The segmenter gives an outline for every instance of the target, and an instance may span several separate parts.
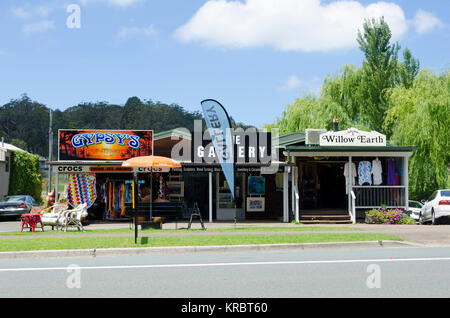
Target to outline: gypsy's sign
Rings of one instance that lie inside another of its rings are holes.
[[[133,130],[69,130],[61,129],[59,132],[59,143],[58,160],[64,161],[67,160],[77,160],[81,161],[94,160],[125,160],[139,156],[147,156],[153,154],[153,131]]]
[[[382,134],[375,131],[368,132],[359,130],[355,128],[351,128],[341,131],[331,131],[320,134],[320,146],[381,146],[386,146],[386,136]]]

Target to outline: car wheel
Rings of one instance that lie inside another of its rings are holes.
[[[420,225],[424,225],[424,221],[422,215],[422,213],[419,214],[419,218],[418,222]]]
[[[435,213],[433,209],[432,212],[432,223],[431,221],[432,225],[437,225],[438,223],[438,221],[435,217]]]

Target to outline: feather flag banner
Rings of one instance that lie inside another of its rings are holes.
[[[205,120],[209,129],[213,145],[224,174],[232,194],[233,198],[235,198],[234,187],[234,150],[231,127],[231,123],[228,114],[222,105],[218,102],[212,99],[208,99],[201,102]]]
[[[95,183],[96,179],[94,174],[69,174],[68,200],[69,204],[73,207],[86,203],[88,208],[93,205],[97,197]]]

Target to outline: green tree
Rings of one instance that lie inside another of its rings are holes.
[[[361,102],[361,94],[359,88],[361,84],[362,71],[361,68],[357,68],[353,65],[346,64],[341,69],[341,71],[333,76],[328,76],[324,79],[321,92],[321,97],[329,99],[332,103],[335,103],[340,106],[348,119],[348,125],[355,126],[359,126],[361,122],[360,108]],[[343,127],[344,123],[341,123],[341,128]]]
[[[278,118],[273,124],[264,126],[269,130],[272,128],[278,128],[281,135],[293,132],[304,131],[308,128],[316,128],[331,129],[333,118],[339,118],[341,127],[348,127],[351,121],[351,120],[348,114],[342,106],[326,96],[321,97],[317,97],[310,93],[309,93],[297,99],[283,111],[281,118]]]
[[[385,126],[392,130],[392,136],[391,141],[400,145],[411,145],[418,146],[410,160],[409,173],[409,183],[411,196],[420,199],[425,198],[434,190],[447,187],[449,183],[448,168],[450,160],[450,69],[438,76],[428,70],[421,71],[409,89],[403,86],[393,89],[390,101],[391,107],[387,114]]]
[[[8,195],[30,195],[39,202],[41,202],[42,182],[42,178],[40,174],[39,155],[32,155],[26,152],[20,151],[13,151],[11,157],[11,169],[9,189]]]
[[[418,73],[420,68],[420,64],[418,59],[413,58],[410,49],[406,48],[403,53],[403,63],[399,64],[398,68],[399,78],[399,82],[407,89],[412,87],[414,80]]]
[[[14,138],[11,140],[11,144],[23,150],[27,149],[28,147],[27,143],[25,141],[18,139]]]
[[[361,84],[358,89],[361,95],[361,113],[369,128],[375,130],[384,132],[383,127],[386,112],[389,106],[389,95],[391,90],[395,85],[396,81],[397,63],[397,56],[399,48],[399,44],[390,44],[391,36],[391,32],[389,27],[382,16],[378,21],[373,18],[365,21],[363,25],[363,32],[358,31],[357,41],[361,50],[363,51],[365,58],[362,65]]]

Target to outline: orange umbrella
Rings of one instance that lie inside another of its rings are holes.
[[[142,156],[140,157],[135,157],[127,160],[122,163],[122,166],[131,167],[157,167],[161,168],[166,167],[172,168],[181,167],[181,164],[177,161],[167,157],[157,156]],[[135,243],[137,243],[137,215],[135,212]],[[150,220],[152,220],[152,194],[150,197]],[[152,185],[153,175],[153,169],[151,169],[151,178],[150,185],[153,193]],[[137,185],[137,176],[135,172],[134,177],[134,181]],[[133,197],[136,195],[133,193]]]
[[[127,160],[122,163],[122,166],[135,167],[181,167],[181,163],[177,161],[167,157],[157,156],[142,156],[140,157],[135,157]]]

